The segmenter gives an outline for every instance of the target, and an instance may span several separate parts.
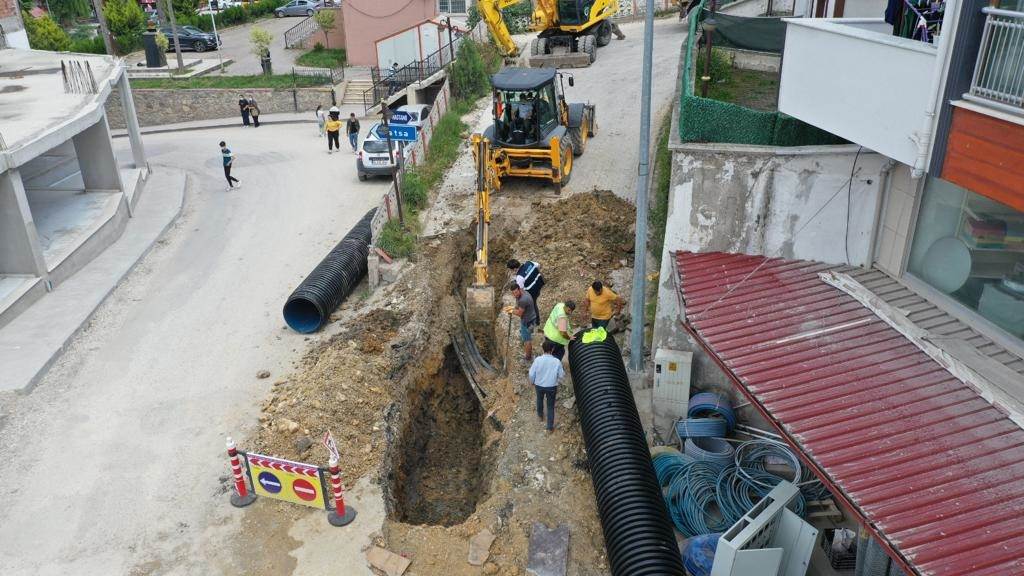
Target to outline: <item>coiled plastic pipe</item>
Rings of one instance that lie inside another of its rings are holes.
[[[283,310],[285,322],[294,330],[301,333],[311,333],[320,329],[333,311],[359,284],[367,272],[367,259],[371,237],[371,222],[376,211],[376,207],[367,213],[320,263],[288,298]]]
[[[714,393],[704,392],[693,395],[689,400],[688,417],[693,418],[716,416],[725,419],[729,431],[733,430],[737,423],[736,416],[727,397]]]
[[[684,576],[684,570],[660,487],[652,465],[649,451],[619,347],[610,336],[603,341],[583,344],[579,334],[568,346],[571,375],[607,550],[611,571],[614,576]]]
[[[689,438],[710,437],[721,438],[727,436],[728,426],[726,420],[717,418],[687,418],[678,421],[676,425],[677,434],[681,439]]]

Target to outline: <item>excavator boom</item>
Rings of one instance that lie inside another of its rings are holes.
[[[479,0],[478,9],[500,50],[503,56],[507,58],[514,58],[519,55],[519,51],[504,21],[501,10],[525,0]]]

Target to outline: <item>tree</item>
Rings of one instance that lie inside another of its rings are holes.
[[[117,41],[119,50],[123,53],[129,52],[138,47],[140,43],[141,35],[145,28],[146,16],[135,0],[107,0],[103,7],[103,12],[110,32]]]
[[[264,73],[268,73],[268,66],[264,63],[264,59],[269,60],[270,52],[269,48],[273,40],[273,34],[260,26],[255,26],[251,29],[250,36],[251,51],[260,58],[264,69]]]
[[[30,13],[32,9],[36,7],[36,3],[35,0],[19,0],[19,5],[22,12],[28,12]]]
[[[314,16],[315,21],[324,33],[325,43],[325,47],[329,49],[329,32],[336,28],[335,10],[320,10],[315,13]]]
[[[175,13],[180,15],[191,16],[195,14],[199,6],[198,0],[171,0],[172,5]]]
[[[48,0],[48,8],[50,16],[66,28],[77,19],[84,18],[92,15],[93,8],[88,0]]]
[[[25,11],[23,15],[24,24],[31,48],[39,50],[56,51],[68,51],[71,46],[71,38],[48,16],[35,18]]]

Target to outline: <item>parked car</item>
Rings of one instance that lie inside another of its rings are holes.
[[[410,117],[409,125],[413,125],[417,127],[417,130],[421,129],[430,113],[431,108],[429,105],[421,104],[415,104],[411,105],[403,105],[398,107],[395,111],[401,111],[407,113]]]
[[[387,142],[387,134],[383,129],[383,125],[379,122],[373,124],[359,146],[356,162],[357,166],[357,173],[360,180],[366,180],[371,176],[391,176],[396,169],[395,163],[391,161],[392,156],[397,160],[400,147],[398,142],[392,142],[393,154],[389,156]],[[410,155],[410,149],[406,146],[405,151],[406,161]]]
[[[320,2],[315,0],[292,0],[274,11],[275,16],[279,18],[286,16],[303,16],[307,17],[313,15],[315,11],[319,10],[322,6]]]
[[[212,33],[205,32],[195,27],[186,25],[177,27],[179,41],[182,49],[190,49],[200,53],[210,49],[222,45],[219,36]],[[174,51],[174,41],[171,27],[167,26],[159,30],[167,37],[169,42],[168,51]]]

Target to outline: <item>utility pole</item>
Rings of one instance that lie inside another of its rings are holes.
[[[646,250],[648,215],[648,202],[650,142],[652,65],[653,61],[653,30],[654,12],[652,2],[648,0],[646,8],[644,33],[640,136],[638,170],[636,190],[636,213],[634,263],[631,309],[630,367],[632,371],[639,373],[644,369],[644,348],[646,257]]]
[[[173,4],[171,0],[167,0],[167,11],[168,11],[171,24],[171,28],[175,50],[177,63],[179,72],[183,72],[184,68],[178,32],[176,25],[176,19]]]
[[[100,28],[100,32],[103,39],[106,52],[112,56],[116,56],[115,48],[110,33],[105,16],[102,9],[102,0],[92,0],[93,7],[96,12]]]

